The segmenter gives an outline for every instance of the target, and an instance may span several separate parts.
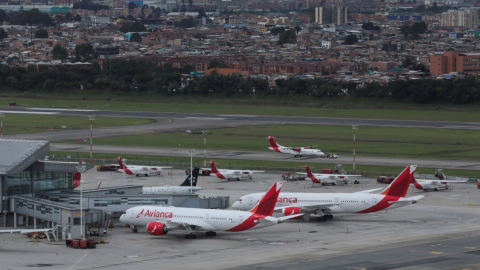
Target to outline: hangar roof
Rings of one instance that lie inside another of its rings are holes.
[[[16,140],[8,140],[4,139],[0,141],[0,175],[12,174],[16,174],[22,172],[26,168],[32,164],[37,160],[44,157],[48,153],[49,149],[49,142],[47,141]]]

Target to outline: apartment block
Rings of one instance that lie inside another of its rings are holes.
[[[466,27],[470,29],[478,27],[478,12],[475,10],[450,10],[442,13],[440,22],[440,26],[445,27],[449,27],[462,26]]]
[[[434,55],[430,56],[430,72],[434,75],[447,74],[451,72],[467,73],[480,74],[480,53],[460,53],[457,51],[444,51],[443,55]]]
[[[345,25],[347,22],[347,7],[333,6],[328,6],[324,7],[316,7],[315,10],[315,23],[322,24],[326,24]]]

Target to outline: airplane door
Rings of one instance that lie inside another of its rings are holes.
[[[337,204],[339,203],[339,198],[334,198],[334,203]]]
[[[132,209],[130,212],[130,218],[134,218],[134,212]]]
[[[248,197],[248,204],[249,206],[253,206],[253,197]]]
[[[244,217],[243,216],[239,216],[238,220],[238,224],[242,224],[244,221]]]
[[[372,198],[372,205],[376,205],[378,200],[376,199],[378,198]]]
[[[204,218],[204,221],[208,223],[210,219],[209,214],[206,214]]]

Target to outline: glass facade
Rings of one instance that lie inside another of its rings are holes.
[[[11,195],[32,195],[35,193],[59,190],[73,189],[74,185],[73,180],[73,173],[69,172],[45,172],[33,171],[33,167],[31,165],[21,173],[12,175],[8,175],[2,179],[2,191],[3,209],[0,210],[4,210],[9,211],[9,200]]]

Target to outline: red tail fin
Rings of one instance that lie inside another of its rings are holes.
[[[81,179],[81,173],[80,172],[76,172],[75,174],[74,172],[74,181],[80,181]]]
[[[269,136],[268,138],[270,143],[270,145],[272,148],[279,147],[279,146],[276,142],[273,136]]]
[[[400,197],[405,197],[406,194],[409,186],[412,181],[417,165],[410,165],[403,171],[399,175],[399,176],[380,194],[385,195]]]
[[[269,190],[258,204],[250,212],[267,216],[271,216],[272,215],[276,205],[281,188],[283,183],[281,182],[276,182]]]
[[[118,158],[120,169],[124,169],[124,165],[122,157],[118,157]]]
[[[218,173],[219,172],[216,167],[214,161],[210,161],[212,173]]]
[[[306,169],[308,177],[314,177],[314,176],[311,171],[308,165],[307,164]]]

